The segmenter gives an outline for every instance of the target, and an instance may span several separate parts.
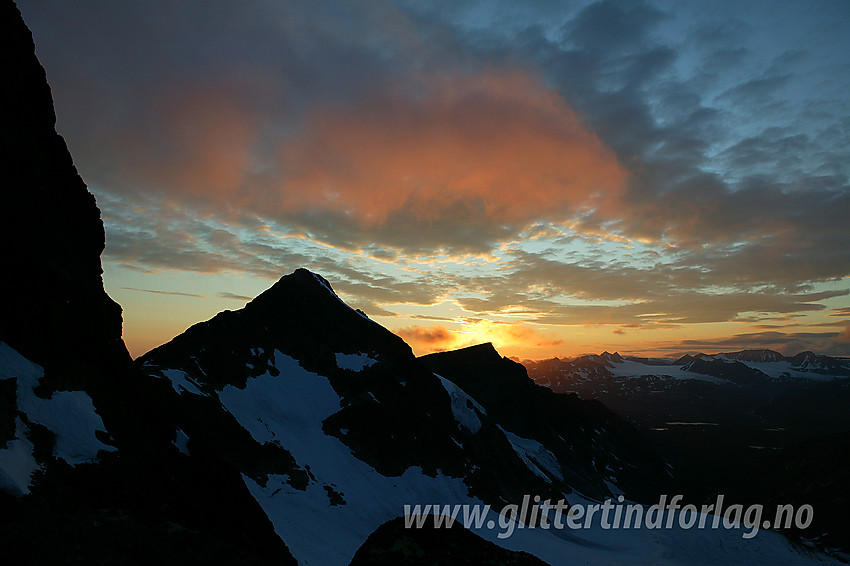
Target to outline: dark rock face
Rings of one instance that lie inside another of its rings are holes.
[[[718,359],[707,360],[703,359],[696,359],[682,365],[683,369],[699,374],[706,375],[726,380],[739,385],[756,385],[763,384],[769,381],[769,377],[759,370],[750,367],[739,361],[729,362]]]
[[[5,448],[8,441],[14,438],[16,425],[15,423],[17,411],[16,384],[16,379],[5,379],[0,381],[0,449]]]
[[[0,281],[0,337],[32,361],[48,367],[57,360],[78,357],[81,345],[99,357],[107,350],[114,350],[111,356],[128,356],[121,340],[121,308],[104,293],[101,277],[100,254],[104,248],[104,229],[95,200],[78,174],[63,139],[56,132],[51,93],[44,72],[35,55],[32,38],[13,2],[3,2],[0,11],[4,48],[0,54],[7,100],[0,137],[0,158],[4,175],[3,206],[0,210],[0,245],[4,276]]]
[[[483,405],[489,417],[520,436],[539,440],[560,460],[566,484],[594,497],[604,498],[610,492],[602,480],[607,478],[633,499],[650,501],[659,494],[670,479],[662,460],[638,433],[599,402],[579,399],[576,395],[558,394],[547,388],[535,384],[522,365],[500,356],[490,343],[459,350],[432,354],[419,359],[436,373],[452,381]]]
[[[47,400],[57,391],[82,392],[89,396],[107,431],[100,439],[118,450],[100,453],[95,461],[72,466],[54,455],[55,433],[29,419],[18,407],[15,374],[0,382],[0,450],[16,437],[16,419],[23,423],[40,469],[32,475],[29,495],[14,497],[0,490],[0,547],[19,564],[57,563],[69,558],[58,550],[76,549],[75,561],[136,564],[193,562],[200,547],[216,558],[209,563],[292,563],[291,556],[246,488],[238,471],[201,447],[190,459],[173,447],[175,410],[163,385],[136,370],[121,337],[121,308],[104,292],[100,256],[104,248],[104,227],[94,198],[78,174],[64,141],[56,132],[52,97],[44,72],[35,55],[32,37],[13,2],[0,0],[0,61],[6,98],[0,131],[0,163],[4,176],[0,214],[0,247],[3,264],[0,280],[0,340],[45,370],[34,393]],[[170,562],[159,559],[170,553]]]
[[[395,566],[401,564],[412,566],[496,565],[501,566],[547,566],[544,562],[529,553],[506,550],[465,529],[457,522],[450,528],[437,529],[430,523],[424,528],[405,529],[403,518],[397,518],[384,524],[375,531],[359,549],[352,560],[349,566]]]

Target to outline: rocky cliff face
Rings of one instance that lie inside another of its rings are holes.
[[[174,414],[157,383],[136,370],[121,337],[121,308],[104,291],[100,255],[104,248],[104,228],[96,202],[78,173],[63,139],[57,134],[51,92],[43,69],[36,58],[33,39],[14,3],[0,1],[0,64],[5,96],[0,133],[0,168],[4,177],[0,209],[0,257],[3,263],[0,279],[0,546],[5,557],[18,557],[20,565],[67,562],[71,548],[78,560],[133,564],[202,562],[209,563],[280,564],[292,559],[234,468],[203,453],[189,459],[175,445]]]
[[[56,362],[79,357],[80,349],[122,358],[128,358],[121,339],[121,309],[102,289],[100,255],[104,247],[104,229],[95,200],[76,170],[63,138],[56,133],[51,93],[44,72],[35,55],[32,37],[13,2],[3,2],[0,8],[0,19],[5,46],[0,54],[6,100],[0,137],[0,161],[4,177],[0,225],[0,246],[4,275],[0,281],[0,338],[32,360],[49,368]]]

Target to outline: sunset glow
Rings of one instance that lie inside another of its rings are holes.
[[[322,274],[345,301],[404,338],[418,355],[489,341],[505,356],[539,358],[608,351],[658,356],[764,347],[792,354],[805,350],[850,356],[850,129],[848,4],[840,2],[719,4],[710,12],[700,2],[578,2],[350,3],[182,3],[174,5],[111,3],[84,10],[79,3],[20,1],[52,86],[60,131],[104,215],[107,245],[103,257],[107,292],[124,307],[124,337],[134,357],[222,310],[239,308],[282,276],[302,266]]]

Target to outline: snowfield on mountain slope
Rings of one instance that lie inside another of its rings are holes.
[[[439,379],[449,395],[451,399],[451,410],[458,424],[473,433],[477,433],[481,427],[481,421],[475,411],[476,409],[482,414],[486,415],[486,412],[481,405],[459,387],[449,380],[438,375],[434,374]]]
[[[336,438],[324,435],[322,421],[340,409],[340,399],[325,377],[306,371],[293,358],[274,351],[274,365],[281,373],[277,378],[267,374],[249,380],[244,390],[231,386],[226,387],[218,394],[222,403],[258,442],[277,442],[291,452],[300,466],[307,468],[314,478],[305,491],[296,490],[285,483],[286,477],[271,476],[264,488],[245,476],[246,485],[265,511],[299,563],[305,565],[346,565],[368,536],[383,523],[402,514],[404,504],[420,501],[450,503],[465,499],[466,487],[461,480],[442,476],[431,478],[414,468],[409,469],[400,478],[384,477],[367,464],[354,457],[346,446]],[[345,505],[332,505],[330,490],[341,493]]]
[[[516,453],[525,464],[534,474],[552,484],[553,479],[564,480],[557,458],[540,443],[535,440],[521,437],[497,425],[498,427],[508,440]]]
[[[611,362],[607,369],[614,377],[639,377],[647,375],[680,379],[694,379],[716,383],[723,383],[728,382],[723,379],[688,370],[678,365],[651,365],[633,360],[625,360],[621,362]],[[830,381],[836,378],[832,375],[795,369],[791,362],[785,361],[760,361],[738,360],[718,355],[716,356],[704,356],[705,361],[720,360],[730,363],[738,362],[773,378],[785,377],[818,381]]]
[[[44,372],[42,367],[28,360],[4,342],[0,342],[0,379],[16,379],[17,410],[24,415],[28,423],[42,425],[55,434],[54,456],[74,465],[95,460],[99,451],[115,451],[114,447],[103,444],[96,436],[96,431],[106,431],[101,418],[95,411],[91,398],[83,391],[56,391],[47,399],[39,397],[33,392]],[[26,436],[29,427],[19,416],[16,421],[15,439],[8,441],[6,449],[0,450],[0,487],[6,486],[19,493],[28,493],[32,474],[38,467],[32,454],[33,446]]]
[[[834,379],[832,375],[808,371],[802,371],[797,369],[788,361],[759,361],[739,360],[729,359],[722,355],[712,356],[713,359],[722,359],[725,361],[737,361],[753,369],[760,371],[766,375],[773,378],[786,377],[819,381],[830,381]]]
[[[608,368],[611,374],[618,377],[639,377],[645,375],[663,376],[678,379],[694,379],[718,383],[726,382],[725,380],[711,376],[685,370],[680,366],[673,365],[659,366],[646,364],[636,361],[630,360],[626,360],[620,363],[612,362],[613,367]]]
[[[271,476],[264,487],[244,475],[244,481],[300,564],[307,566],[346,566],[363,541],[381,524],[404,514],[404,505],[449,504],[481,505],[481,501],[472,497],[461,479],[444,476],[430,477],[417,468],[409,468],[400,477],[386,477],[352,455],[350,449],[336,438],[323,434],[322,421],[340,409],[340,399],[326,378],[303,369],[296,360],[275,350],[274,364],[281,374],[276,378],[267,373],[248,380],[245,389],[227,385],[219,394],[222,403],[258,442],[277,442],[291,452],[300,466],[308,467],[313,478],[304,492],[285,484],[286,477]],[[606,530],[596,523],[588,529],[572,530],[516,529],[510,537],[500,539],[499,516],[491,510],[485,519],[493,521],[494,528],[472,529],[484,538],[509,549],[528,551],[555,566],[580,563],[621,565],[632,564],[664,564],[673,565],[716,564],[747,565],[766,562],[776,566],[798,564],[815,560],[797,553],[781,535],[765,531],[746,541],[737,530]],[[340,494],[345,503],[337,505],[331,493]],[[573,503],[581,501],[574,493],[567,498]]]

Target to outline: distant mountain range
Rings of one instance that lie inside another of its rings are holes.
[[[696,379],[708,381],[717,378],[736,383],[760,381],[786,381],[801,380],[824,381],[850,376],[850,360],[822,355],[807,351],[788,357],[769,349],[755,349],[728,353],[684,355],[675,360],[663,358],[644,358],[632,356],[621,357],[618,353],[611,354],[607,352],[576,357],[522,362],[538,376],[537,381],[555,390],[572,390],[577,381],[602,378],[655,376],[677,379]]]
[[[607,353],[524,363],[534,381],[562,394],[576,394],[580,399],[600,401],[619,415],[634,424],[673,465],[677,489],[698,501],[710,500],[716,493],[724,493],[743,501],[783,499],[787,501],[817,503],[818,516],[806,536],[818,538],[823,545],[847,549],[850,538],[850,521],[845,511],[848,502],[850,421],[850,360],[805,352],[788,357],[771,350],[745,350],[731,353],[686,355],[675,360],[639,358]]]
[[[555,392],[532,381],[523,366],[500,356],[490,344],[416,359],[404,341],[340,300],[326,279],[305,269],[295,269],[239,311],[224,311],[134,361],[121,340],[121,308],[104,292],[99,257],[105,243],[99,212],[56,130],[50,91],[28,31],[13,3],[0,1],[0,30],[8,45],[0,55],[7,94],[0,148],[4,175],[0,230],[5,262],[0,291],[0,551],[9,564],[332,564],[612,564],[651,563],[663,556],[666,564],[716,563],[789,565],[830,559],[791,546],[777,531],[745,541],[737,530],[607,530],[599,526],[577,531],[522,529],[502,540],[492,528],[408,531],[399,525],[406,504],[489,504],[497,509],[531,494],[578,503],[619,496],[649,504],[681,483],[652,439],[598,401]],[[587,360],[587,368],[615,381],[626,360]],[[749,384],[681,368],[674,371],[706,377],[682,382]],[[836,445],[812,446],[815,456]],[[803,460],[793,474],[811,473]],[[810,362],[804,371],[819,375]]]
[[[790,420],[799,421],[797,425],[825,432],[847,419],[842,393],[850,384],[850,360],[803,352],[789,358],[771,350],[744,350],[730,353],[685,355],[677,359],[626,357],[606,352],[569,359],[554,359],[523,362],[535,382],[560,393],[576,393],[580,398],[601,400],[618,414],[638,423],[657,425],[669,421],[704,421],[721,420],[783,426]]]

